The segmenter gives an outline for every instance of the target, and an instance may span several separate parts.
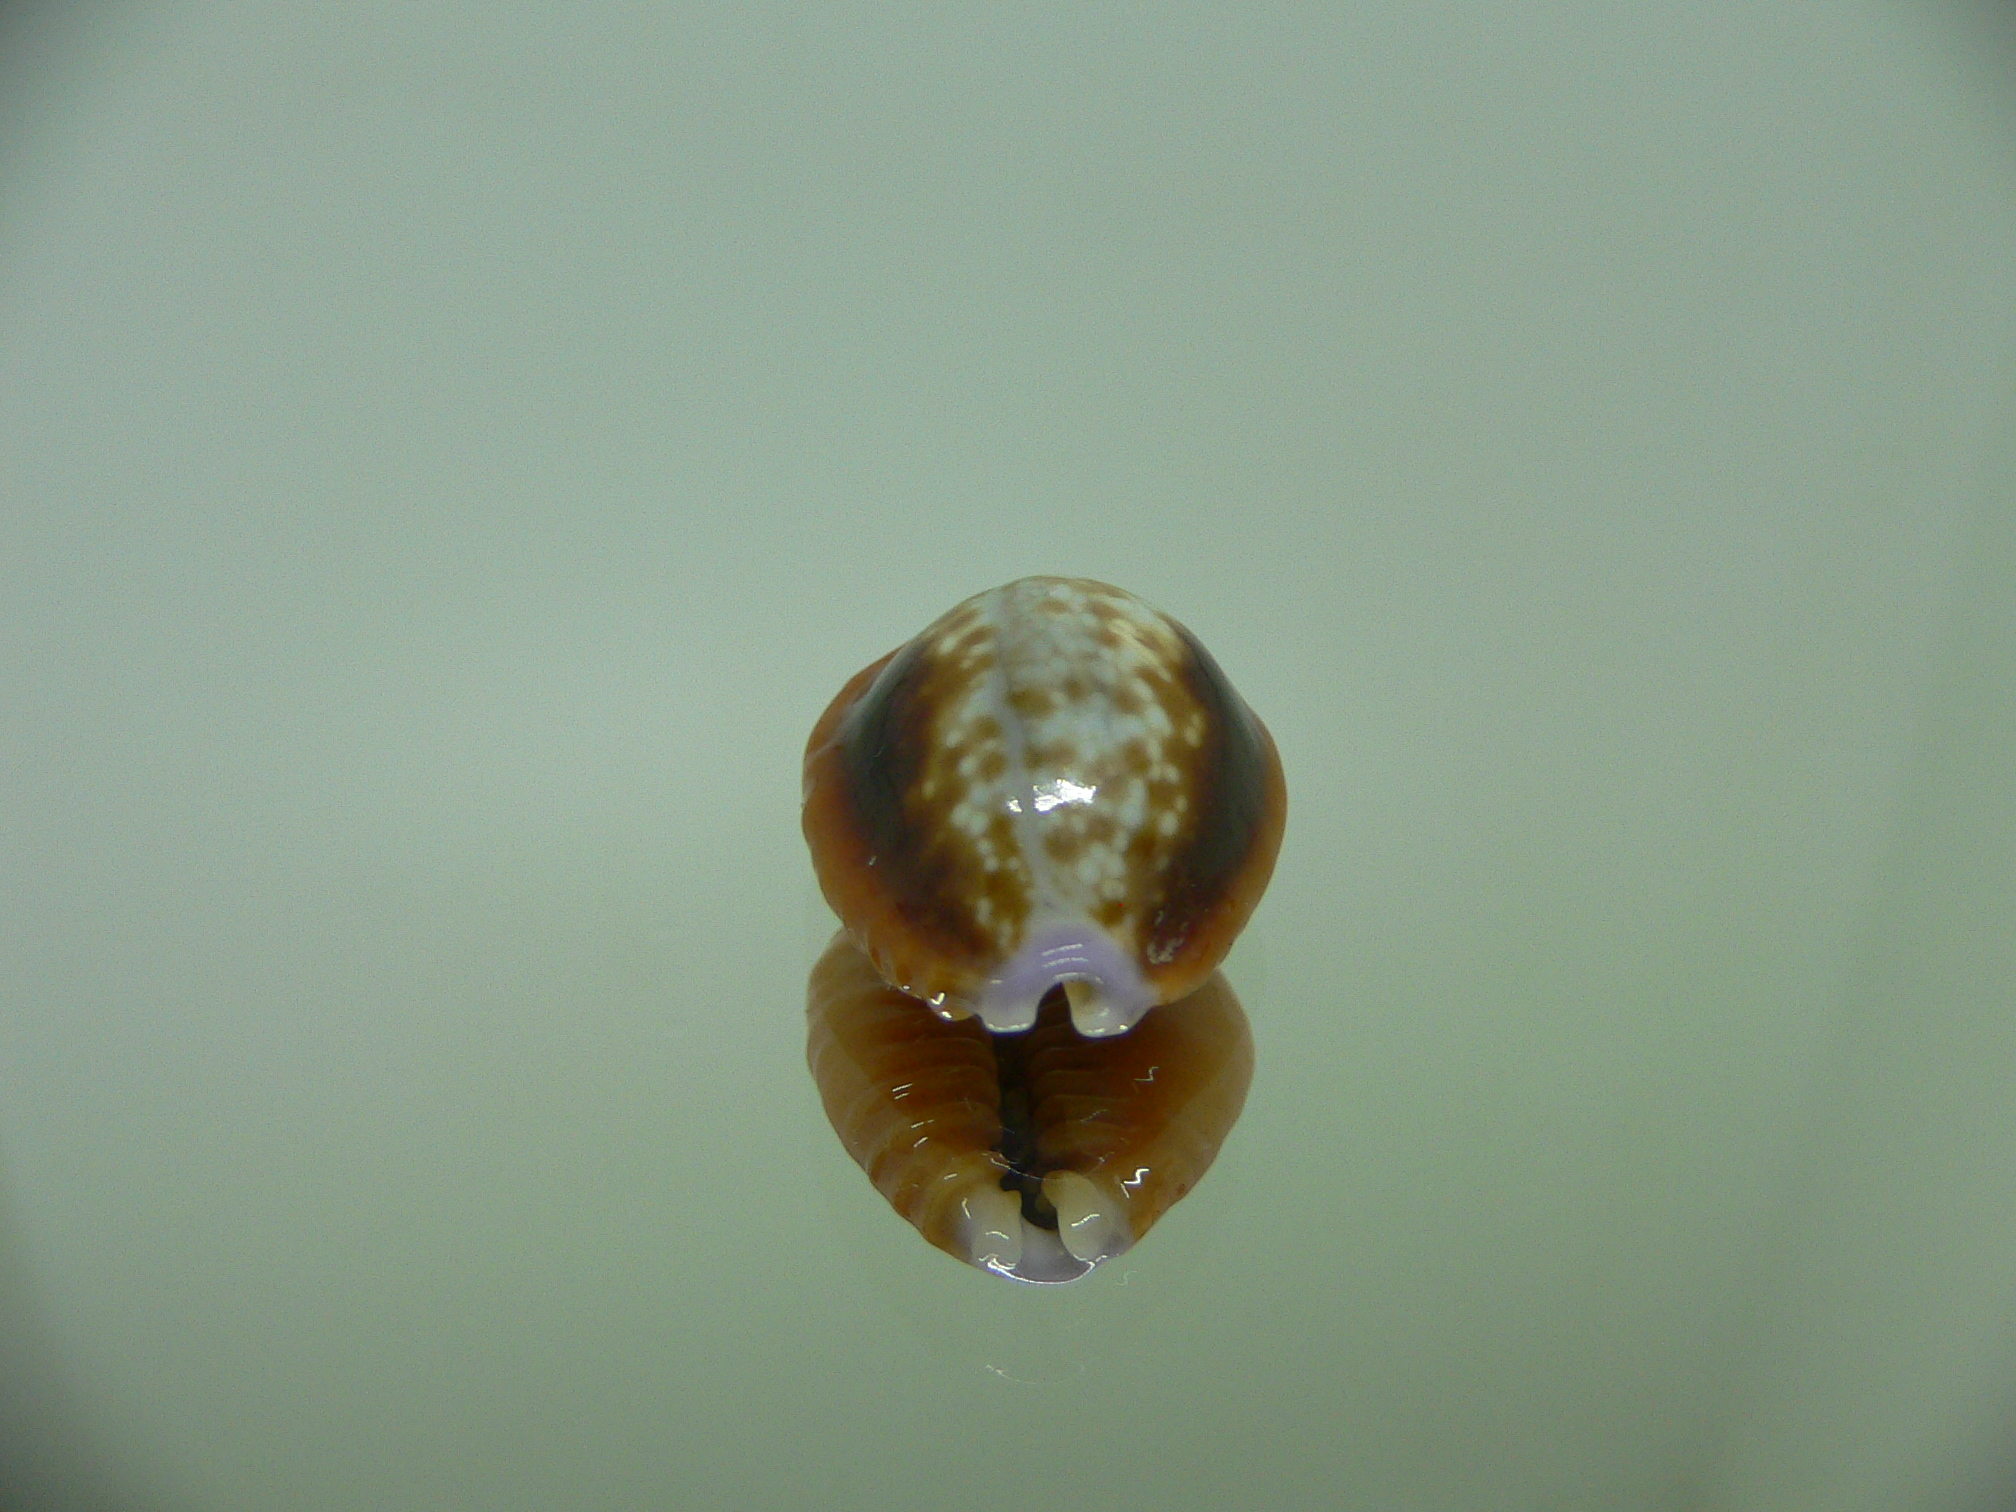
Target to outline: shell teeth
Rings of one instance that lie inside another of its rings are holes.
[[[1035,1024],[1043,997],[1060,984],[1071,998],[1074,1023],[1081,1036],[1100,1037],[1126,1033],[1157,1001],[1156,992],[1142,977],[1138,964],[1102,927],[1078,918],[1051,921],[1029,933],[977,996],[975,1007],[988,1028],[995,1033],[1016,1033]]]
[[[1127,1249],[1129,1236],[1117,1203],[1087,1177],[1075,1172],[1057,1171],[1043,1178],[1043,1193],[1057,1210],[1059,1238],[1073,1258],[1090,1265]]]
[[[996,1034],[1019,1033],[1032,1028],[1038,1016],[1041,994],[1010,999],[1001,997],[978,1004],[971,1012],[979,1017],[989,1031]]]
[[[962,1214],[961,1236],[971,1263],[983,1269],[1002,1271],[1012,1270],[1021,1262],[1023,1249],[1023,1223],[1019,1198],[995,1186],[978,1184],[961,1199]]]
[[[1061,984],[1068,1002],[1074,1026],[1079,1034],[1086,1037],[1102,1037],[1126,1033],[1138,1019],[1139,1015],[1129,1017],[1104,991],[1098,982],[1081,978],[1067,978]]]

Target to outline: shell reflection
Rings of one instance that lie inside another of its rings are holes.
[[[1125,1035],[1091,1038],[1076,1033],[1061,989],[1051,989],[1027,1033],[992,1035],[974,1018],[946,1021],[882,980],[866,954],[842,933],[814,967],[808,986],[808,1059],[828,1117],[850,1155],[894,1208],[936,1247],[997,1274],[1034,1282],[1070,1281],[1137,1242],[1207,1171],[1242,1109],[1255,1062],[1246,1016],[1222,974],[1215,973],[1185,998],[1157,1009]]]

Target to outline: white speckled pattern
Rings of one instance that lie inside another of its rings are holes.
[[[959,753],[955,770],[965,786],[943,796],[953,827],[971,847],[975,864],[989,875],[1005,868],[1027,887],[1030,921],[1058,917],[1092,918],[1101,905],[1121,904],[1128,895],[1128,849],[1150,818],[1150,782],[1177,782],[1179,770],[1164,757],[1176,730],[1163,700],[1178,678],[1185,647],[1161,615],[1129,595],[1082,581],[1038,578],[1018,581],[966,602],[934,627],[933,652],[968,676],[961,695],[942,716],[937,739]],[[983,897],[976,912],[1005,952],[1015,949],[1025,920],[997,916]],[[1164,839],[1176,833],[1186,798],[1178,793],[1169,810],[1153,817]],[[1013,851],[1005,854],[991,821],[1002,813],[1012,816]],[[1202,740],[1202,717],[1190,710],[1183,735],[1193,747]]]

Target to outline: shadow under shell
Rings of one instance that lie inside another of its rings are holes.
[[[1025,1033],[992,1035],[975,1020],[946,1021],[881,979],[863,952],[842,932],[814,967],[808,985],[808,1060],[827,1114],[847,1151],[899,1214],[937,1248],[998,1275],[1031,1282],[1070,1281],[1131,1246],[1203,1177],[1240,1114],[1253,1071],[1253,1047],[1246,1015],[1220,972],[1186,997],[1155,1009],[1127,1034],[1090,1039],[1075,1032],[1061,988],[1045,999],[1035,1026]]]

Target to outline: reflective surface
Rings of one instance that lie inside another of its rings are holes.
[[[947,1021],[884,982],[863,952],[841,933],[822,956],[808,983],[808,1057],[827,1115],[846,1150],[891,1205],[933,1245],[981,1269],[1015,1280],[1050,1284],[1074,1280],[1126,1252],[1204,1177],[1240,1113],[1253,1075],[1254,1051],[1246,1016],[1221,972],[1176,1002],[1161,1005],[1125,1034],[1087,1038],[1076,1031],[1061,987],[1052,987],[1029,1031],[991,1034],[975,1017]]]
[[[2012,469],[2016,206],[2006,62],[1963,14],[1901,5],[673,8],[197,4],[0,16],[0,1246],[0,1371],[0,1440],[50,1480],[102,1474],[160,1508],[1022,1505],[1039,1479],[1125,1508],[1855,1508],[1949,1506],[2010,1482],[2016,1118]],[[1069,1287],[1008,1287],[920,1243],[839,1152],[805,1068],[804,981],[834,927],[809,882],[796,811],[806,727],[848,676],[967,595],[1032,572],[1094,576],[1170,608],[1222,660],[1289,758],[1296,808],[1267,901],[1228,962],[1261,1052],[1253,1096],[1207,1177],[1137,1248]]]

